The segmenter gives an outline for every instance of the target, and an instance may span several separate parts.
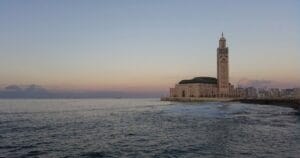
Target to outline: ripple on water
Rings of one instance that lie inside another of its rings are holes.
[[[33,157],[43,155],[48,153],[44,151],[32,150],[34,151],[29,151],[29,152],[19,157]]]
[[[113,157],[111,155],[103,151],[99,151],[101,152],[87,152],[80,154],[80,157],[97,158],[100,157]]]
[[[42,100],[31,102],[24,107],[23,102],[19,101],[15,104],[6,105],[0,100],[0,110],[4,112],[0,117],[0,157],[107,157],[233,157],[297,157],[300,153],[300,118],[292,109],[234,103],[172,103],[167,105],[153,100],[132,100],[128,101],[116,100],[91,100],[87,99],[74,101]],[[15,112],[10,109],[17,109]]]

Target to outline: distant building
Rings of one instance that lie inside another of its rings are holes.
[[[280,92],[281,96],[285,98],[292,98],[294,94],[294,90],[292,89],[282,89]]]
[[[271,96],[270,90],[269,92],[268,89],[264,88],[259,88],[258,91],[258,98],[270,98]]]
[[[217,49],[217,78],[211,77],[196,77],[192,79],[187,80],[183,80],[176,84],[175,87],[170,89],[170,97],[177,97],[181,98],[190,97],[199,97],[197,98],[206,97],[234,97],[239,96],[239,95],[238,91],[234,89],[234,86],[229,83],[229,60],[228,47],[226,47],[226,40],[223,35],[223,32],[222,35],[219,41],[219,46]]]
[[[243,98],[269,98],[267,99],[274,98],[300,98],[300,88],[287,89],[271,88],[261,88],[257,89],[253,87],[248,87],[246,88],[238,88],[235,90],[239,92],[236,93],[238,94]]]
[[[253,87],[249,87],[245,89],[245,94],[247,98],[257,98],[258,97],[257,93],[257,89]]]
[[[293,91],[293,97],[298,98],[300,98],[300,88],[294,88]]]
[[[248,97],[247,96],[246,89],[239,87],[235,89],[237,95],[238,93],[239,97],[244,98]]]
[[[280,90],[279,88],[272,88],[268,91],[270,91],[270,97],[273,98],[277,98],[281,97]]]

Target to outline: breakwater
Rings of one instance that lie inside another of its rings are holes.
[[[246,99],[244,98],[197,98],[187,97],[183,98],[175,97],[164,97],[160,99],[162,100],[160,101],[168,101],[187,102],[239,102],[243,103],[256,104],[273,105],[278,106],[287,107],[300,110],[300,99],[296,98],[267,98],[263,99],[251,98]]]
[[[163,97],[162,96],[161,101],[168,101],[183,102],[226,102],[235,100],[237,99],[229,98],[207,98],[201,97],[203,98],[191,97]]]
[[[288,107],[300,110],[300,99],[294,99],[290,98],[292,99],[238,99],[234,101],[238,101],[242,103],[259,104],[269,105],[273,105],[285,107]]]

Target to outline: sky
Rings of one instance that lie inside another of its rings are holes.
[[[300,86],[300,8],[300,1],[294,0],[254,0],[248,1],[230,0],[92,0],[0,0],[0,88],[13,84],[21,85],[36,84],[52,90],[117,91],[152,92],[164,92],[181,80],[201,76],[209,76],[216,77],[216,51],[221,34],[223,31],[229,48],[230,74],[230,81],[236,86],[245,82],[267,82],[280,88]]]

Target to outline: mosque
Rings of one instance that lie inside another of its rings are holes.
[[[174,88],[170,88],[170,94],[169,98],[170,100],[178,98],[230,98],[237,97],[238,95],[233,85],[230,84],[229,79],[229,55],[228,48],[226,45],[226,40],[223,35],[223,32],[222,35],[220,39],[219,40],[219,46],[217,49],[217,78],[211,77],[196,77],[192,79],[184,80],[181,81],[177,84],[176,84]]]

